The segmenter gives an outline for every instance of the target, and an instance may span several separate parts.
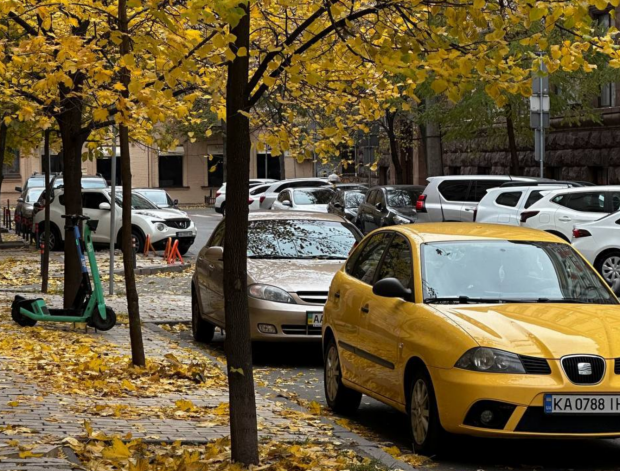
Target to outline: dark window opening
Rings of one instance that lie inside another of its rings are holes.
[[[257,156],[257,178],[266,178],[279,180],[281,179],[280,158],[282,157],[273,157],[268,153],[258,153]]]
[[[223,155],[219,154],[215,155],[211,155],[211,159],[207,159],[208,181],[208,187],[220,188],[224,182],[224,168]]]
[[[108,158],[101,158],[97,159],[97,173],[101,175],[106,181],[110,186],[112,183],[112,157]],[[116,185],[122,185],[121,172],[121,164],[120,157],[116,157]]]
[[[183,187],[183,155],[160,155],[158,164],[159,172],[159,187],[166,188]]]
[[[5,162],[3,166],[3,174],[5,178],[9,178],[13,177],[15,178],[20,177],[20,155],[18,150],[7,149],[5,157]]]

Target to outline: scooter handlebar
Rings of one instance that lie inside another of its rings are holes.
[[[62,215],[61,217],[65,219],[70,219],[73,221],[80,221],[87,220],[91,219],[87,216],[81,215]]]

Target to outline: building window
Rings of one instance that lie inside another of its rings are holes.
[[[272,157],[270,153],[257,153],[257,178],[281,179],[280,160],[281,157]]]
[[[598,185],[605,185],[609,184],[608,179],[609,181],[608,174],[608,168],[599,166],[589,166],[588,169],[588,180]]]
[[[346,175],[356,175],[356,169],[355,150],[352,148],[350,148],[345,150],[340,153],[341,167],[341,174]]]
[[[601,95],[599,98],[599,107],[612,107],[616,106],[616,84],[614,83],[603,84],[601,91]]]
[[[562,180],[562,167],[549,167],[545,169],[545,177],[557,180]],[[537,164],[539,164],[538,161]]]
[[[7,149],[5,156],[5,162],[6,162],[3,166],[3,174],[5,178],[20,178],[20,155],[18,150]]]
[[[159,188],[175,188],[183,187],[183,155],[160,155],[158,160],[159,160],[158,166],[159,170]]]
[[[98,158],[96,164],[97,162],[97,173],[107,180],[107,182],[110,186],[112,183],[112,159],[115,157],[105,157],[103,158]],[[120,157],[116,157],[116,185],[122,185],[121,172],[121,164]]]
[[[209,187],[219,188],[223,185],[224,181],[224,176],[223,155],[219,154],[214,154],[216,155],[211,155],[211,159],[207,158],[208,182]]]

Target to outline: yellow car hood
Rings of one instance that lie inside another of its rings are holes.
[[[571,354],[595,354],[608,358],[620,357],[620,305],[559,304],[539,304],[506,304],[460,306],[436,305],[432,306],[456,322],[482,346],[496,348],[520,354],[555,359]]]

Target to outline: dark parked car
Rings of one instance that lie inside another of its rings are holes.
[[[364,201],[368,190],[364,188],[360,189],[352,189],[346,188],[342,189],[337,186],[335,194],[328,206],[328,212],[334,214],[338,215],[354,223],[359,207]]]
[[[415,208],[418,197],[422,194],[425,188],[424,186],[404,185],[389,185],[391,186],[372,187],[368,193],[365,200],[359,207],[355,224],[365,234],[375,229],[382,227],[401,224],[407,224],[415,222],[417,215]]]

